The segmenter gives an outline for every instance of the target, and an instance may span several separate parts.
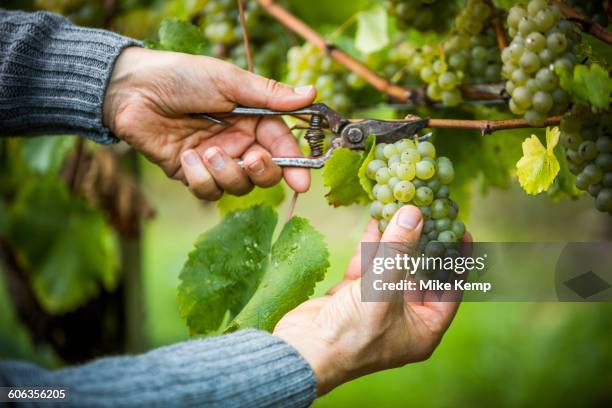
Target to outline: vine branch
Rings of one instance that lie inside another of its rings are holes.
[[[250,42],[247,27],[245,15],[244,5],[242,0],[237,0],[239,11],[239,18],[242,30],[243,41],[248,70],[249,72],[253,72],[253,64],[252,57],[250,49]]]
[[[490,8],[493,14],[492,18],[491,23],[495,31],[497,41],[500,52],[504,50],[507,47],[508,43],[501,21],[501,15],[500,10],[496,8],[492,1],[493,0],[485,0],[485,2]]]
[[[433,128],[466,129],[479,130],[482,135],[489,134],[496,131],[509,129],[543,127],[559,125],[561,118],[560,116],[548,117],[541,126],[532,126],[523,119],[486,120],[474,120],[452,119],[430,119],[429,118],[427,128]]]
[[[555,0],[554,2],[568,20],[577,23],[584,32],[608,44],[612,45],[612,32],[608,30],[604,27],[586,16],[585,16],[578,12],[570,6],[559,0]]]
[[[259,0],[260,5],[268,14],[286,27],[317,47],[335,61],[342,65],[362,78],[379,91],[389,96],[395,100],[403,102],[410,101],[420,105],[428,103],[424,87],[409,89],[393,84],[370,69],[361,62],[346,53],[336,46],[327,42],[323,37],[305,23],[272,0]],[[479,85],[477,86],[465,86],[461,88],[463,94],[466,99],[500,99],[501,85]]]

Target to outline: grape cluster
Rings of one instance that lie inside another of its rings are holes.
[[[509,31],[512,41],[502,53],[503,68],[502,73],[507,80],[505,88],[511,97],[509,108],[515,115],[522,115],[531,126],[541,126],[548,114],[560,114],[566,110],[570,102],[569,96],[559,85],[558,70],[572,70],[576,62],[576,55],[572,52],[573,44],[580,38],[572,23],[562,19],[562,14],[555,5],[551,5],[545,0],[531,0],[526,7],[514,6],[509,11],[507,21]]]
[[[588,111],[580,111],[564,116],[561,123],[561,142],[565,149],[570,171],[576,175],[576,187],[581,190],[586,191],[595,199],[595,205],[598,210],[612,215],[612,116],[608,113],[596,115]]]
[[[354,82],[354,74],[347,74],[345,69],[331,59],[310,43],[306,43],[301,46],[295,46],[290,49],[288,53],[288,66],[289,70],[287,79],[287,83],[297,86],[311,84],[315,84],[317,91],[317,101],[323,101],[333,108],[341,112],[347,112],[351,106],[351,100],[348,95],[349,89],[349,83]]]
[[[439,47],[423,46],[413,58],[409,59],[409,70],[427,84],[427,95],[429,99],[442,102],[446,106],[458,106],[462,101],[462,97],[459,87],[464,84],[476,84],[496,82],[500,79],[501,66],[499,62],[499,52],[494,31],[486,25],[492,15],[492,9],[483,0],[468,0],[465,9],[456,17],[453,32]]]
[[[367,177],[375,182],[372,192],[375,199],[370,206],[370,215],[379,221],[379,230],[384,231],[389,221],[401,206],[411,204],[420,208],[424,218],[423,229],[420,244],[435,247],[437,243],[448,243],[461,242],[465,231],[465,226],[458,218],[458,205],[449,198],[450,192],[449,185],[454,179],[454,169],[451,161],[446,157],[436,157],[436,150],[433,144],[427,141],[415,143],[407,138],[392,144],[380,144],[376,146],[374,159],[367,164],[366,171]]]
[[[432,31],[443,32],[448,29],[448,23],[456,11],[456,2],[443,0],[387,0],[385,6],[389,13],[397,17],[398,26],[401,30],[408,28],[414,28],[421,31]]]
[[[609,21],[608,16],[604,8],[604,2],[601,0],[564,0],[564,2],[570,6],[575,10],[581,14],[588,17],[592,20],[596,22],[605,27],[608,25]]]

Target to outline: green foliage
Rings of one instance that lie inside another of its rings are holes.
[[[362,161],[362,156],[358,153],[347,148],[339,148],[334,150],[332,155],[326,162],[322,174],[324,185],[330,189],[326,195],[329,204],[336,206],[346,206],[356,203],[365,204],[368,200],[368,195],[362,188],[358,174]]]
[[[260,205],[246,209],[232,212],[226,215],[219,224],[199,237],[179,276],[181,282],[178,288],[178,298],[181,316],[185,318],[192,334],[209,334],[223,329],[227,321],[234,318],[229,330],[247,327],[253,327],[270,330],[282,315],[306,299],[312,293],[315,283],[321,279],[328,266],[328,254],[322,236],[304,219],[295,216],[285,225],[270,253],[272,235],[277,222],[277,215],[269,206]]]
[[[228,312],[231,319],[242,309],[254,292],[261,278],[270,249],[272,237],[277,221],[277,215],[270,207],[260,205],[243,210],[232,212],[226,215],[219,224],[199,237],[180,273],[180,283],[177,296],[181,317],[185,318],[191,334],[208,334],[218,329]]]
[[[187,22],[172,18],[162,20],[159,30],[159,48],[166,50],[191,54],[205,54],[206,50],[204,37],[201,31],[195,26]]]
[[[228,194],[226,194],[217,202],[217,206],[222,216],[233,211],[250,207],[260,204],[266,204],[273,208],[277,207],[285,200],[285,189],[282,183],[276,185],[268,188],[255,187],[252,191],[245,195],[239,197]]]
[[[388,27],[388,20],[386,11],[383,7],[379,6],[369,10],[360,12],[358,15],[356,36],[355,41],[355,45],[358,50],[366,54],[378,51],[385,47],[389,44]]]
[[[564,148],[559,144],[554,149],[554,153],[559,165],[559,172],[553,183],[547,191],[547,195],[552,199],[556,201],[564,197],[575,198],[579,197],[582,193],[576,186],[576,176],[572,174],[569,168],[568,162]]]
[[[23,139],[20,146],[21,158],[23,162],[33,171],[38,173],[59,172],[66,157],[75,144],[76,138],[68,136],[55,136],[53,137],[35,137]]]
[[[367,165],[374,159],[375,153],[376,144],[376,140],[374,136],[369,136],[366,142],[365,146],[365,150],[361,164],[359,168],[358,173],[359,182],[361,186],[368,196],[371,201],[375,199],[372,192],[375,182],[367,177],[366,173]]]
[[[567,71],[560,71],[560,79],[561,87],[567,91],[571,96],[574,102],[581,105],[590,105],[594,112],[600,111],[608,108],[612,92],[612,78],[610,78],[608,72],[598,64],[593,64],[589,67],[581,64],[574,66],[573,75]]]
[[[533,135],[525,140],[522,145],[523,151],[523,156],[516,164],[518,180],[521,186],[528,194],[535,195],[548,189],[559,172],[560,166],[554,152],[559,140],[560,129],[556,128],[548,128],[546,134],[546,147],[543,146],[537,136]]]
[[[29,271],[34,290],[39,300],[48,312],[58,314],[69,312],[83,305],[92,297],[98,295],[101,286],[108,291],[114,289],[118,280],[118,257],[115,236],[99,211],[89,207],[82,198],[71,195],[63,182],[54,176],[27,179],[19,191],[11,208],[5,238],[19,256],[19,262],[25,270]]]
[[[329,254],[322,235],[313,228],[306,219],[295,216],[286,223],[272,249],[270,262],[267,266],[261,282],[257,290],[251,299],[230,325],[228,330],[232,331],[251,327],[271,331],[283,315],[303,302],[313,293],[316,282],[322,280],[329,265]]]

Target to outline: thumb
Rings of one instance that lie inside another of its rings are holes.
[[[311,85],[301,86],[294,88],[286,84],[245,71],[241,69],[237,69],[236,75],[232,79],[233,85],[226,96],[239,105],[251,107],[257,107],[283,111],[299,109],[312,103],[316,96],[316,89]]]

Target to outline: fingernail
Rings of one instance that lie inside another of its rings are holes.
[[[183,153],[183,161],[189,166],[195,166],[199,164],[199,160],[196,152],[192,150],[188,150]]]
[[[212,166],[215,169],[219,169],[223,167],[224,165],[224,160],[220,153],[215,149],[206,152],[206,157],[208,161]]]
[[[421,219],[421,214],[419,210],[415,207],[411,206],[405,206],[399,210],[399,214],[397,220],[398,226],[408,229],[415,229],[418,225]]]
[[[307,85],[305,86],[301,86],[294,88],[294,92],[300,95],[306,95],[310,93],[313,86],[311,85]]]
[[[265,165],[262,160],[256,160],[256,161],[249,165],[248,167],[250,172],[254,174],[254,175],[258,175],[262,173],[265,169]]]

